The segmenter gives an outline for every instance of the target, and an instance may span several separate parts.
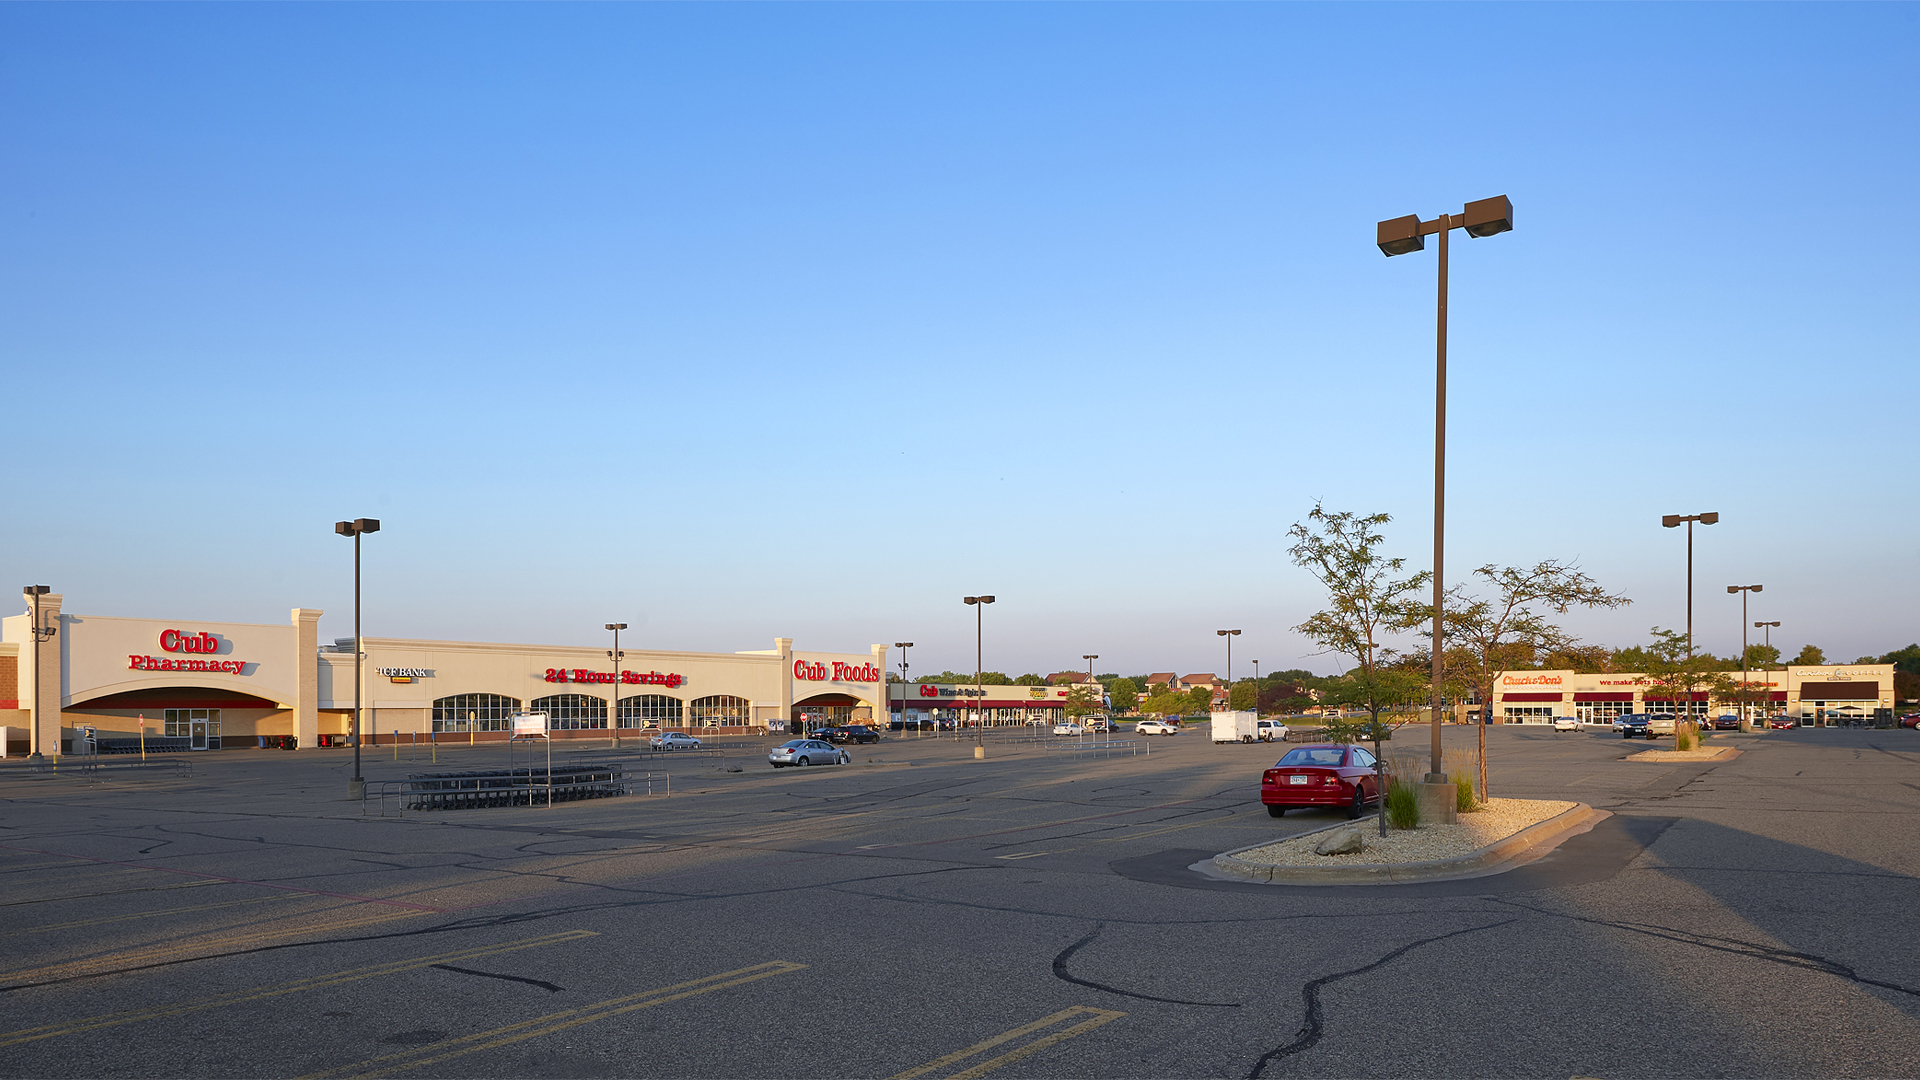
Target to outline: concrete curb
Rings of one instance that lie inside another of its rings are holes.
[[[1277,866],[1237,859],[1238,853],[1273,844],[1271,839],[1214,856],[1209,868],[1221,874],[1258,882],[1300,886],[1372,884],[1398,884],[1500,873],[1546,854],[1570,837],[1586,831],[1611,814],[1582,803],[1492,844],[1462,856],[1404,864],[1352,864],[1324,867]],[[1344,822],[1292,837],[1312,835],[1352,824]]]

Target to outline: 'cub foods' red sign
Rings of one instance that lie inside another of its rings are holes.
[[[793,665],[793,678],[808,681],[825,681],[829,679],[829,670],[833,681],[847,681],[859,683],[879,682],[880,670],[871,663],[856,665],[836,661],[831,664],[831,670],[825,663],[796,660]]]

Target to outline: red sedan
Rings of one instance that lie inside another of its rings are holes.
[[[1261,788],[1261,800],[1272,817],[1282,817],[1288,808],[1325,807],[1345,807],[1350,818],[1359,818],[1368,802],[1378,801],[1380,793],[1375,757],[1363,747],[1334,744],[1302,745],[1288,751],[1275,766],[1264,770]]]

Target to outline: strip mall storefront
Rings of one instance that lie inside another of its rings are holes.
[[[1689,702],[1650,692],[1643,674],[1596,674],[1567,671],[1525,671],[1502,675],[1495,698],[1492,721],[1508,723],[1549,723],[1556,716],[1574,716],[1586,723],[1607,724],[1622,713],[1667,712],[1701,718],[1743,711],[1738,703],[1713,701],[1707,692],[1695,692]],[[1877,709],[1893,709],[1894,678],[1892,665],[1793,666],[1775,670],[1747,672],[1744,677],[1753,688],[1767,692],[1767,706],[1751,706],[1750,715],[1765,716],[1784,714],[1811,726],[1873,717]],[[1744,679],[1741,671],[1726,673],[1735,683]]]
[[[91,726],[102,741],[165,736],[184,740],[195,750],[291,744],[300,748],[346,743],[355,699],[352,639],[322,645],[316,638],[320,610],[295,608],[286,625],[139,619],[65,614],[55,593],[40,598],[41,641],[36,645],[29,614],[0,619],[0,717],[6,753],[69,751],[78,728]],[[718,734],[751,734],[783,729],[791,719],[870,720],[880,707],[887,650],[876,644],[865,654],[796,651],[790,638],[775,638],[773,649],[732,653],[681,652],[626,648],[617,663],[601,648],[370,638],[363,639],[361,700],[364,732],[370,743],[453,738],[463,741],[506,739],[512,714],[544,711],[557,738],[605,738],[620,731],[679,728]]]
[[[890,708],[894,718],[909,724],[928,721],[968,725],[983,722],[988,726],[1022,724],[1031,719],[1042,719],[1051,723],[1063,717],[1069,688],[1062,686],[984,686],[897,682],[889,685]]]

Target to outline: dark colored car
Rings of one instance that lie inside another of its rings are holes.
[[[1651,738],[1646,729],[1650,718],[1645,714],[1631,714],[1620,717],[1618,724],[1622,739],[1641,738]]]
[[[817,737],[822,738],[834,743],[853,743],[857,744],[876,743],[881,739],[878,733],[872,729],[861,725],[850,725],[824,729],[816,733]]]
[[[1724,714],[1714,718],[1712,726],[1714,730],[1728,730],[1737,731],[1741,729],[1741,721],[1738,716],[1730,714]]]
[[[1282,817],[1288,808],[1324,807],[1345,807],[1350,818],[1360,817],[1367,803],[1378,801],[1380,777],[1375,771],[1376,759],[1362,747],[1323,743],[1299,746],[1288,751],[1274,766],[1263,771],[1260,799],[1272,817]]]

